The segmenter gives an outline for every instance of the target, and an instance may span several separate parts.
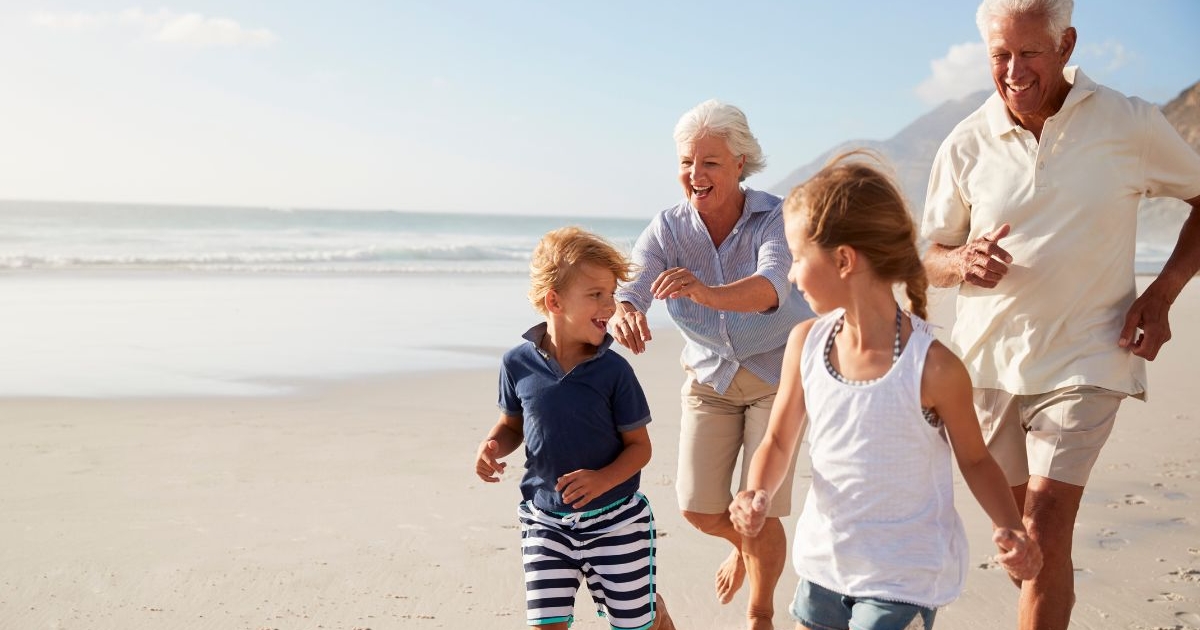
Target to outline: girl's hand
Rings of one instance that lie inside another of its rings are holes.
[[[1015,580],[1031,580],[1040,572],[1043,562],[1042,554],[1038,545],[1026,532],[1003,528],[996,528],[993,535],[993,540],[1001,551],[995,558]]]
[[[766,517],[770,504],[770,498],[764,489],[740,491],[735,497],[729,508],[730,516],[733,526],[738,533],[744,536],[754,537],[760,532],[765,523]]]

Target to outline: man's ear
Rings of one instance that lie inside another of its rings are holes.
[[[1060,45],[1060,55],[1064,67],[1069,61],[1077,41],[1077,30],[1073,27],[1069,27],[1064,31]]]

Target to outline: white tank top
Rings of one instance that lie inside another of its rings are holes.
[[[932,607],[947,605],[960,595],[967,571],[968,549],[964,529],[954,507],[951,451],[942,429],[931,426],[923,417],[920,398],[922,370],[933,336],[928,323],[912,315],[913,332],[896,363],[881,379],[860,385],[843,384],[830,374],[823,359],[827,338],[843,311],[839,309],[816,320],[802,351],[801,375],[808,418],[807,436],[812,460],[812,482],[796,527],[792,558],[798,576],[844,595],[884,599]]]

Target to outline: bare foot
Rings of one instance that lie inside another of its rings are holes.
[[[746,573],[745,566],[739,551],[735,548],[718,569],[715,580],[717,598],[720,604],[729,604],[737,590],[742,586]]]

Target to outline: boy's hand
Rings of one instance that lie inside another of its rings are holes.
[[[602,474],[597,471],[581,469],[559,476],[555,489],[561,494],[563,502],[576,509],[580,509],[612,488],[613,484],[609,483]]]
[[[499,443],[495,440],[484,440],[481,444],[478,451],[476,465],[476,474],[481,480],[491,483],[500,482],[499,475],[503,474],[506,464],[497,460],[497,456],[499,451]]]
[[[995,558],[1007,571],[1014,578],[1020,580],[1031,580],[1040,572],[1043,562],[1042,554],[1037,543],[1029,537],[1027,533],[1006,528],[997,528],[993,535],[993,540],[1001,551]]]
[[[758,535],[765,523],[767,511],[770,505],[770,498],[765,490],[760,489],[756,490],[746,490],[738,492],[729,508],[732,523],[736,531],[743,536],[753,537]]]

